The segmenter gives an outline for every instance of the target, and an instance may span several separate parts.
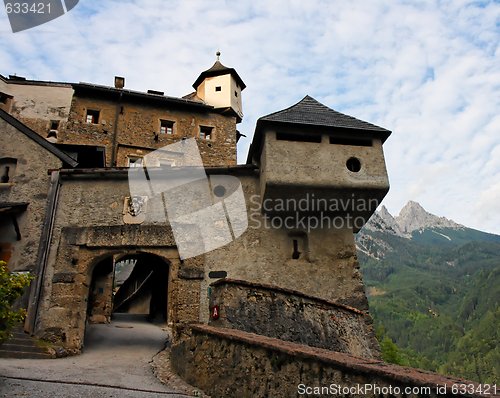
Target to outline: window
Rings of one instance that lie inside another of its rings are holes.
[[[58,139],[57,132],[57,130],[49,130],[49,132],[46,138],[47,138],[48,141],[52,143],[57,143]]]
[[[135,167],[142,167],[143,158],[141,157],[128,156],[128,167],[134,168]]]
[[[373,140],[369,138],[351,137],[352,138],[342,137],[330,136],[329,139],[330,144],[340,145],[361,146],[366,146],[368,147],[373,145]]]
[[[235,93],[235,97],[238,97],[238,92],[237,91],[233,92]]]
[[[358,172],[361,170],[361,163],[359,159],[354,157],[352,157],[348,159],[346,163],[346,166],[349,171],[357,173]]]
[[[307,260],[308,256],[308,238],[306,233],[300,232],[293,232],[289,234],[291,241],[291,259],[296,260],[303,259]]]
[[[10,108],[12,100],[13,97],[11,95],[1,92],[0,93],[0,109],[2,109],[8,112],[10,112]]]
[[[221,90],[221,86],[216,86],[215,89],[216,92],[220,92]]]
[[[166,120],[160,120],[160,133],[163,134],[172,135],[173,133],[174,122]]]
[[[321,135],[317,134],[299,133],[289,133],[277,132],[276,135],[276,140],[293,141],[302,142],[321,143],[321,139],[322,139]]]
[[[53,120],[51,121],[50,130],[58,130],[59,126],[59,121],[57,120]]]
[[[200,139],[205,140],[212,140],[212,133],[213,127],[204,126],[200,126],[200,130],[199,135]]]
[[[100,112],[96,110],[87,110],[86,115],[86,123],[91,124],[97,124],[99,120],[99,118]]]
[[[14,175],[17,164],[17,159],[13,158],[1,158],[0,161],[0,183],[7,184],[5,183],[10,183],[12,182],[12,178]]]

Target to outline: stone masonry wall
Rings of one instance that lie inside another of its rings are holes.
[[[0,147],[0,158],[6,157],[18,159],[15,170],[11,170],[11,180],[5,184],[0,184],[0,202],[30,202],[26,211],[17,216],[21,237],[19,241],[13,236],[7,238],[12,246],[12,254],[8,262],[9,268],[14,271],[33,271],[37,257],[40,237],[44,219],[50,179],[48,170],[62,167],[62,161],[4,120],[0,118],[0,131],[2,143]],[[9,228],[13,231],[14,227],[11,222]],[[1,238],[6,238],[6,234]]]
[[[296,232],[281,228],[266,226],[264,215],[253,206],[261,201],[258,195],[258,174],[251,168],[240,167],[227,169],[207,169],[208,174],[230,174],[238,177],[242,185],[248,211],[249,226],[246,232],[231,243],[203,255],[192,270],[185,270],[178,276],[172,273],[172,280],[178,280],[170,287],[171,303],[178,299],[178,306],[172,309],[171,318],[183,322],[197,321],[208,322],[209,316],[208,287],[215,280],[210,277],[210,271],[225,271],[228,278],[244,280],[257,283],[278,285],[283,288],[296,290],[308,295],[346,305],[363,311],[367,309],[367,302],[361,275],[357,261],[352,231],[347,229],[333,230],[319,229],[303,232],[301,236],[304,246],[300,258],[292,259],[292,242]],[[112,233],[117,228],[124,228],[124,199],[130,195],[126,170],[76,171],[61,171],[61,184],[46,269],[40,313],[49,323],[40,323],[38,331],[60,324],[65,329],[69,323],[68,316],[78,317],[77,312],[85,314],[86,304],[79,304],[74,307],[83,309],[70,314],[65,306],[56,304],[58,294],[54,295],[53,277],[72,266],[73,257],[80,253],[86,253],[84,259],[87,265],[78,272],[87,277],[90,265],[99,255],[129,252],[143,246],[152,247],[161,251],[176,250],[174,241],[168,244],[150,239],[140,243],[129,227],[124,235]],[[100,235],[99,242],[78,244],[65,241],[67,228],[102,228],[108,232]],[[161,223],[147,218],[143,223],[136,226],[139,231],[147,231],[154,226],[169,231],[168,221]],[[77,322],[73,327],[75,336],[72,344],[78,346],[84,325]],[[147,204],[148,208],[158,206],[164,209],[161,197],[150,199]],[[81,300],[87,300],[89,290],[87,285],[80,293]],[[63,315],[56,314],[55,307],[63,311]],[[92,251],[84,251],[85,246]]]
[[[210,324],[214,326],[241,330],[280,339],[318,347],[362,357],[371,358],[379,356],[379,350],[373,329],[371,317],[367,314],[356,309],[329,301],[315,298],[299,292],[274,286],[226,279],[222,279],[211,284],[211,294],[210,298],[211,308],[217,306],[219,319],[210,319]]]
[[[90,145],[101,145],[106,147],[106,166],[128,167],[127,156],[143,156],[151,151],[179,141],[183,138],[196,137],[204,164],[207,166],[236,165],[236,118],[201,109],[178,108],[167,105],[140,103],[124,100],[120,104],[117,100],[95,97],[80,96],[74,95],[67,127],[61,137],[60,143]],[[174,122],[173,134],[160,134],[160,119]],[[212,136],[210,142],[199,138],[199,126],[213,127]],[[98,124],[87,124],[85,118],[88,109],[100,112]],[[115,123],[117,132],[117,157],[115,165],[111,165],[113,137],[115,129]]]
[[[477,389],[477,384],[456,378],[446,377],[424,371],[392,365],[375,360],[357,358],[349,355],[306,346],[236,330],[220,328],[203,325],[192,325],[191,336],[173,347],[171,353],[171,363],[176,372],[188,383],[197,387],[213,397],[262,398],[266,397],[281,398],[314,396],[349,397],[423,397],[480,396],[479,394],[463,395],[453,394],[452,389],[461,384],[473,384]]]

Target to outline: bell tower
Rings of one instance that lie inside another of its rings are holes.
[[[197,96],[209,105],[225,113],[233,113],[237,119],[237,123],[241,122],[243,116],[241,92],[245,89],[246,85],[238,74],[235,69],[224,66],[220,61],[220,52],[216,52],[217,60],[211,68],[201,73],[192,86],[196,91]]]

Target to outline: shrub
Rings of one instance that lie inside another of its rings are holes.
[[[24,290],[30,283],[33,278],[30,274],[22,273],[24,274],[10,273],[4,261],[0,261],[0,343],[10,337],[10,329],[17,323],[23,321],[26,315],[25,309],[12,310],[12,306],[15,300],[23,294]]]

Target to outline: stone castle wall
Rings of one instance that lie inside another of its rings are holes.
[[[313,230],[300,236],[304,242],[303,255],[297,259],[292,259],[292,244],[296,231],[290,231],[284,228],[266,228],[264,217],[253,205],[260,201],[257,194],[258,178],[252,167],[242,167],[232,169],[208,169],[208,173],[231,173],[239,178],[243,188],[249,217],[249,228],[239,238],[225,246],[205,254],[196,261],[196,267],[184,269],[180,274],[172,273],[172,280],[177,280],[177,291],[171,293],[179,305],[175,319],[170,312],[171,322],[209,321],[209,307],[208,286],[214,281],[209,274],[213,271],[225,271],[230,278],[277,285],[284,288],[297,290],[309,295],[351,306],[361,310],[367,310],[367,302],[356,257],[352,230]],[[52,238],[45,276],[45,283],[37,334],[44,335],[44,330],[71,323],[71,317],[81,316],[72,327],[74,338],[67,338],[67,344],[77,348],[82,342],[79,330],[83,330],[86,307],[83,302],[88,296],[88,280],[93,262],[100,256],[133,251],[142,246],[154,248],[158,256],[166,257],[162,252],[176,250],[174,243],[151,238],[143,245],[137,242],[135,230],[124,223],[124,199],[130,195],[126,170],[95,171],[72,171],[62,172],[61,182]],[[101,232],[98,244],[88,242],[84,239],[79,243],[68,243],[67,228],[78,228],[92,230],[98,227]],[[59,273],[75,272],[73,263],[81,264],[80,253],[84,253],[84,266],[77,265],[79,277],[73,280],[83,284],[82,288],[55,287],[54,279]],[[170,230],[167,222],[163,224],[147,219],[135,227],[147,232],[153,227],[166,231]],[[148,206],[163,206],[161,199],[153,198],[148,202]],[[73,305],[63,304],[68,300],[83,301]],[[74,298],[66,297],[69,291]],[[115,232],[117,227],[120,231],[118,236]]]
[[[60,143],[88,145],[100,145],[106,147],[106,166],[128,167],[127,156],[137,156],[141,157],[154,150],[179,141],[183,138],[196,137],[204,164],[208,166],[236,165],[236,119],[203,109],[178,108],[174,106],[149,104],[145,102],[139,103],[124,99],[122,103],[114,99],[80,96],[74,95],[68,122],[65,132],[61,135]],[[160,134],[160,119],[174,122],[173,134]],[[211,141],[199,139],[199,132],[200,126],[213,127]],[[100,112],[98,123],[94,124],[87,123],[85,119],[87,110],[95,110]],[[115,164],[111,164],[114,139],[117,146]]]
[[[212,316],[209,324],[218,327],[236,329],[284,340],[367,358],[379,357],[379,348],[372,325],[371,317],[367,314],[354,308],[306,295],[300,292],[282,288],[275,286],[228,279],[222,279],[211,284],[210,301],[213,315],[214,309],[218,311],[217,320]]]
[[[61,160],[26,136],[4,120],[0,118],[0,128],[2,143],[0,147],[0,159],[5,157],[17,159],[16,168],[10,170],[11,179],[5,184],[0,183],[0,202],[28,203],[27,209],[17,217],[21,237],[18,241],[12,223],[9,219],[1,228],[2,240],[4,245],[11,245],[9,250],[6,246],[2,249],[11,251],[8,261],[9,268],[13,271],[33,271],[37,260],[38,248],[44,220],[50,181],[48,170],[60,168],[62,164]]]
[[[424,371],[389,364],[376,360],[356,357],[341,353],[280,340],[232,329],[218,328],[206,325],[193,325],[190,329],[191,335],[171,349],[171,363],[175,370],[185,381],[199,388],[211,396],[220,397],[262,397],[285,398],[302,396],[385,397],[434,397],[454,397],[465,396],[452,392],[460,385],[472,385],[479,389],[477,383],[439,375]],[[470,393],[469,397],[479,397],[484,395]]]

